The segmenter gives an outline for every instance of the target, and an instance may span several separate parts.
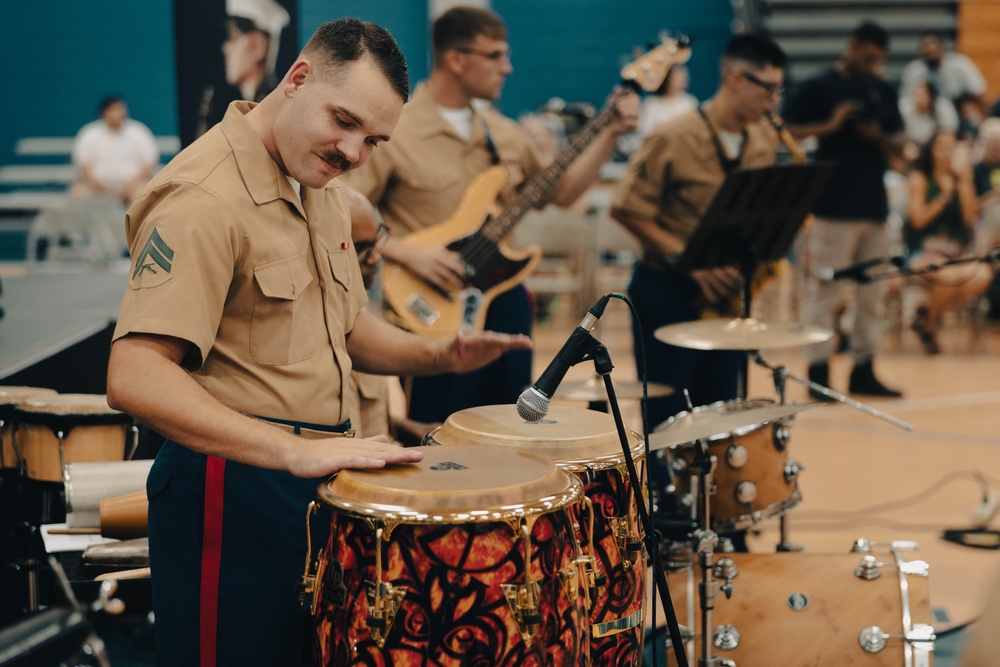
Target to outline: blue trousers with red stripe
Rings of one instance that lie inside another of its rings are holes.
[[[159,452],[146,481],[149,504],[149,539],[157,662],[161,667],[229,665],[292,666],[310,663],[309,637],[312,625],[307,606],[299,606],[296,585],[302,574],[306,552],[305,516],[309,503],[316,498],[319,479],[300,479],[286,472],[263,469],[199,454],[168,440]],[[329,513],[319,512],[313,522],[313,552],[323,547],[329,526]]]

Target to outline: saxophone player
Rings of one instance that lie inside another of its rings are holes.
[[[642,326],[642,335],[633,324],[634,348],[645,347],[649,380],[670,385],[676,390],[671,396],[649,400],[650,427],[687,408],[682,389],[687,389],[695,406],[736,398],[743,353],[734,351],[703,351],[686,349],[659,342],[653,336],[658,327],[700,319],[705,307],[718,307],[737,299],[742,282],[735,266],[681,273],[674,265],[729,172],[741,168],[773,165],[780,138],[765,116],[777,107],[783,91],[785,54],[771,39],[754,35],[738,35],[729,42],[721,61],[721,81],[714,98],[660,126],[633,156],[627,174],[616,193],[610,215],[640,240],[644,256],[635,266],[629,290]]]

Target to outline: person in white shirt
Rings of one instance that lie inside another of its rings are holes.
[[[72,161],[78,171],[77,180],[71,185],[69,193],[73,197],[81,198],[104,194],[114,196],[127,205],[134,200],[151,177],[154,169],[159,160],[159,150],[152,132],[142,123],[129,118],[127,105],[121,97],[109,96],[101,101],[99,106],[100,118],[84,126],[77,134],[72,150]]]
[[[907,139],[915,144],[919,150],[927,145],[938,131],[957,133],[959,126],[959,118],[954,106],[950,101],[940,96],[934,84],[927,81],[918,81],[911,87],[909,95],[899,99],[899,110],[904,122]]]
[[[900,97],[905,97],[916,82],[923,80],[935,85],[940,95],[948,100],[953,101],[962,94],[972,94],[981,98],[986,92],[986,83],[978,67],[966,56],[946,49],[942,35],[930,32],[922,35],[920,41],[920,57],[910,62],[904,67],[901,77]]]

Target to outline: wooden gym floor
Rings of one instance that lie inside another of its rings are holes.
[[[913,333],[907,330],[897,340],[888,336],[874,367],[884,383],[904,390],[903,399],[884,400],[856,397],[868,405],[913,425],[911,433],[837,402],[799,413],[792,428],[788,455],[806,465],[798,481],[804,499],[788,515],[789,540],[811,552],[845,552],[858,536],[879,542],[905,539],[919,541],[921,557],[929,563],[931,606],[939,613],[934,627],[940,631],[974,620],[1000,569],[1000,552],[955,545],[940,538],[943,529],[972,527],[972,509],[981,499],[985,487],[1000,495],[1000,326],[988,327],[972,345],[968,332],[953,323],[942,335],[943,355],[924,356]],[[612,377],[617,383],[636,378],[627,305],[613,299],[595,334],[608,347],[616,367]],[[536,376],[547,365],[580,319],[562,298],[548,321],[534,328]],[[779,540],[778,519],[759,524],[749,540],[751,552],[770,552]],[[764,353],[769,364],[786,366],[793,375],[805,376],[807,366],[798,348]],[[749,379],[749,398],[776,398],[769,371],[753,365]],[[832,390],[845,390],[852,360],[837,354],[831,365]],[[641,425],[637,402],[622,402],[623,415],[637,431]],[[807,401],[806,388],[789,379],[788,399],[797,402]],[[572,368],[566,378],[581,380],[594,375],[590,362]],[[994,517],[989,527],[1000,528],[1000,517]]]

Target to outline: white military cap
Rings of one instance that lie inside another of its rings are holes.
[[[290,20],[289,14],[283,7],[273,0],[226,0],[226,11],[228,16],[251,20],[258,29],[270,35],[267,60],[269,71],[274,69],[278,51],[281,31],[287,26]]]

